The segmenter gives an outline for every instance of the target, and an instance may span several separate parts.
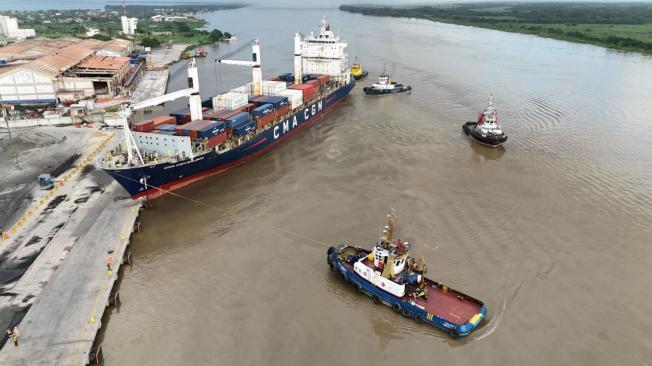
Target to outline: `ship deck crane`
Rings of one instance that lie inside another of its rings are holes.
[[[261,94],[262,74],[261,66],[260,43],[258,38],[248,42],[235,50],[230,52],[215,60],[217,63],[231,65],[252,67],[253,86],[252,95],[256,96]],[[225,59],[242,51],[251,44],[252,48],[252,61],[247,61],[233,60]]]
[[[188,63],[187,74],[188,88],[166,94],[152,98],[130,105],[122,105],[121,112],[124,118],[123,123],[127,152],[127,159],[131,162],[134,157],[134,150],[140,162],[144,164],[144,161],[129,127],[128,119],[131,114],[135,111],[154,106],[167,102],[173,101],[177,99],[187,97],[189,98],[190,114],[192,121],[202,119],[202,114],[201,97],[199,93],[199,82],[197,66],[194,58]]]

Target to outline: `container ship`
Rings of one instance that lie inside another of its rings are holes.
[[[347,64],[346,45],[332,30],[326,19],[322,19],[318,34],[305,35],[295,34],[294,72],[269,80],[262,80],[260,44],[256,39],[217,60],[221,64],[252,67],[253,82],[203,101],[199,93],[199,78],[194,58],[188,64],[188,88],[122,108],[125,141],[97,161],[97,165],[123,186],[134,199],[141,197],[152,199],[187,185],[245,163],[264,153],[302,128],[316,121],[343,100],[356,85]],[[135,111],[187,96],[190,107],[180,111],[129,125],[128,118]],[[253,58],[249,61],[225,59],[251,45]]]

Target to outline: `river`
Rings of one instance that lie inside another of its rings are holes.
[[[181,197],[165,196],[142,215],[144,231],[136,235],[132,247],[135,263],[125,270],[120,288],[123,305],[104,319],[103,347],[108,365],[351,365],[355,364],[540,365],[629,365],[649,363],[652,356],[652,289],[649,285],[652,259],[652,168],[650,116],[652,112],[652,57],[524,35],[410,19],[368,17],[329,9],[286,9],[255,7],[206,14],[211,26],[237,34],[239,42],[210,49],[210,57],[199,60],[203,96],[250,81],[251,69],[215,65],[212,60],[258,35],[262,41],[263,76],[292,71],[293,33],[315,31],[323,14],[349,43],[349,58],[358,57],[370,74],[343,104],[319,122],[251,163],[177,191]],[[327,270],[326,248],[342,242],[371,246],[389,208],[398,211],[398,236],[413,243],[413,255],[424,255],[430,267],[427,276],[485,301],[490,315],[482,327],[468,337],[458,341],[376,305]],[[490,150],[471,142],[461,133],[461,123],[477,117],[492,92],[508,140],[504,149]],[[384,67],[398,80],[413,85],[413,94],[382,97],[363,97],[361,85],[371,83]],[[173,87],[182,87],[184,76],[173,80]],[[238,57],[250,58],[248,50]]]

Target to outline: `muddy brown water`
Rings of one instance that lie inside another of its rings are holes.
[[[258,34],[263,39],[263,75],[291,71],[293,31],[314,31],[322,15],[326,15],[349,43],[349,57],[358,56],[371,74],[336,111],[256,161],[178,191],[184,198],[168,196],[155,202],[156,207],[143,213],[143,232],[136,235],[132,248],[136,264],[125,270],[121,286],[122,308],[110,316],[102,341],[108,365],[258,365],[445,364],[540,365],[648,364],[652,356],[652,308],[651,269],[652,170],[650,121],[652,93],[652,58],[541,38],[410,19],[374,18],[328,10],[246,9],[206,15],[215,24],[238,35],[240,44]],[[483,300],[489,309],[489,319],[471,336],[458,341],[376,305],[329,272],[325,257],[328,246],[344,242],[369,245],[375,240],[387,209],[398,211],[398,237],[413,242],[414,254],[427,257],[429,277]],[[462,122],[476,117],[493,91],[499,114],[509,139],[504,149],[490,150],[471,142],[461,134]],[[215,79],[226,89],[249,81],[250,70],[233,68],[216,69],[211,60],[237,45],[222,46],[200,61],[204,96],[215,94]],[[413,85],[412,95],[364,97],[361,86],[370,83],[385,65],[397,80]]]

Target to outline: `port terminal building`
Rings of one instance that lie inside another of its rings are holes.
[[[12,44],[0,49],[0,100],[4,103],[23,105],[32,105],[55,104],[65,102],[71,103],[90,98],[111,98],[126,92],[137,73],[142,73],[143,66],[132,62],[129,56],[135,46],[131,41],[120,39],[105,41],[93,39],[80,39],[70,37],[57,39],[34,38]]]

